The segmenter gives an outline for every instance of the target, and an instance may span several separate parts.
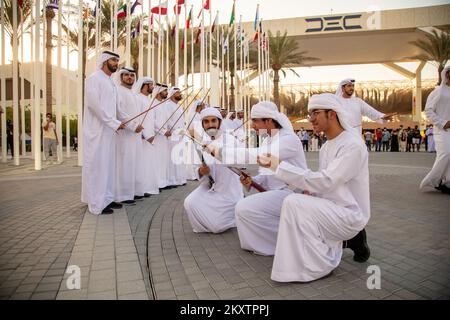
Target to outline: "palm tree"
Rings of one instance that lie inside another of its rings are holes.
[[[279,30],[274,38],[273,34],[269,30],[270,52],[270,64],[273,71],[273,77],[274,87],[273,91],[274,101],[277,106],[280,107],[280,96],[279,92],[280,72],[286,77],[286,70],[290,71],[299,78],[300,76],[293,68],[305,65],[309,62],[318,61],[318,58],[306,56],[307,51],[299,51],[299,45],[297,41],[287,36],[287,31],[282,35]]]
[[[444,29],[439,34],[436,30],[432,30],[431,33],[425,33],[426,39],[419,39],[414,41],[408,42],[421,50],[421,53],[417,55],[408,58],[412,59],[416,59],[424,62],[433,61],[436,66],[437,66],[439,79],[439,84],[442,82],[441,73],[443,70],[450,57],[450,36],[449,29]]]

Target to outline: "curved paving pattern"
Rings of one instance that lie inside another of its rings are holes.
[[[183,207],[184,197],[198,185],[191,181],[187,186],[168,191],[127,208],[129,218],[141,262],[148,274],[146,281],[148,290],[155,299],[416,299],[450,298],[450,281],[447,276],[450,270],[450,241],[448,230],[450,215],[444,208],[448,207],[448,197],[435,192],[421,193],[416,188],[417,183],[426,172],[430,161],[429,154],[413,155],[419,160],[411,167],[407,155],[397,155],[401,160],[396,167],[392,163],[389,167],[384,164],[386,155],[373,155],[377,161],[371,168],[372,218],[367,229],[373,257],[366,263],[360,264],[353,261],[351,252],[346,250],[341,264],[330,277],[310,283],[277,283],[270,280],[270,273],[273,259],[252,254],[240,249],[237,233],[234,229],[218,235],[193,233]],[[379,265],[382,273],[381,290],[368,290],[366,283],[369,276],[366,272],[369,265]],[[312,167],[317,165],[316,156],[308,155]]]

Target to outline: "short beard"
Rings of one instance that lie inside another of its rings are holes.
[[[107,64],[107,68],[111,73],[115,73],[117,71],[118,67],[116,64],[115,66],[108,63]]]

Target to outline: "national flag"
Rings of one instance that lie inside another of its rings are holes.
[[[122,6],[118,8],[117,17],[117,19],[122,19],[126,17],[127,13],[127,11],[126,4],[123,4]]]
[[[59,6],[58,5],[58,0],[51,0],[49,4],[46,7],[46,9],[53,9],[58,10]]]
[[[193,23],[192,11],[192,7],[191,9],[188,16],[186,23],[186,28],[189,29],[190,29],[191,23]]]
[[[223,54],[225,54],[228,50],[229,45],[229,41],[228,34],[226,38],[223,42]]]
[[[136,0],[133,4],[131,8],[130,13],[133,14],[135,9],[138,5],[142,5],[142,0]]]
[[[137,37],[138,34],[140,34],[140,21],[138,21],[133,31],[132,32],[131,36],[133,39]]]
[[[199,39],[201,32],[201,25],[200,25],[197,32],[196,37],[195,44],[198,44],[199,43]]]
[[[162,15],[167,15],[168,1],[167,1],[163,3],[162,2],[160,6],[153,7],[151,10],[152,13]]]
[[[257,9],[254,22],[254,30],[256,33],[258,24],[259,18],[259,7],[258,5]]]
[[[181,47],[182,50],[184,50],[185,43],[183,38],[182,42]]]
[[[88,8],[84,8],[83,11],[83,20],[86,21],[88,19],[89,15],[89,10]]]
[[[185,0],[177,0],[177,4],[174,7],[174,13],[177,13],[177,6],[178,8],[178,16],[181,12],[181,6],[185,4]]]
[[[211,33],[214,33],[215,29],[218,24],[218,11],[217,13],[212,26]]]
[[[18,0],[18,5],[22,10],[23,8],[23,0]]]
[[[100,13],[101,11],[101,0],[98,0],[98,6],[100,9]],[[97,5],[94,7],[94,11],[93,16],[96,17],[96,13]]]
[[[232,26],[234,24],[235,20],[235,0],[233,3],[232,13],[231,14],[229,26]]]
[[[203,7],[205,10],[210,10],[210,0],[206,0],[206,1]]]

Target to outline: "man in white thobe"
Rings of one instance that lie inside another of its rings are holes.
[[[167,121],[170,115],[167,106],[167,101],[163,102],[168,98],[168,89],[167,85],[157,83],[155,87],[155,99],[151,107],[155,106],[154,112],[155,116],[155,136],[153,140],[153,144],[157,155],[158,167],[157,174],[158,172],[158,185],[159,189],[166,189],[169,185],[169,180],[167,174],[168,161],[170,161],[170,146],[168,138],[171,134],[168,130],[168,126]]]
[[[201,111],[205,109],[205,104],[198,100],[192,105],[187,118],[186,128],[188,131],[192,131],[197,139],[202,140],[200,134],[203,132],[200,115]],[[196,168],[197,165],[201,163],[193,141],[185,136],[186,140],[186,175],[188,180],[198,180],[198,174]]]
[[[170,151],[170,158],[168,164],[168,169],[169,185],[175,187],[181,186],[186,184],[186,165],[184,155],[184,135],[180,137],[180,132],[184,132],[184,119],[183,108],[179,103],[183,98],[179,88],[174,87],[169,90],[169,100],[166,107],[170,114],[170,119],[168,123],[168,127],[172,134],[169,139]]]
[[[116,186],[115,197],[116,201],[126,204],[134,204],[136,199],[142,199],[144,194],[143,189],[142,172],[138,171],[143,169],[138,167],[137,156],[142,156],[142,148],[141,133],[143,128],[138,117],[128,123],[126,129],[118,133],[116,139]],[[118,96],[117,118],[121,121],[125,122],[140,113],[140,106],[135,95],[131,89],[135,81],[135,73],[133,69],[129,68],[123,68],[117,72],[116,81]]]
[[[370,255],[366,241],[364,229],[370,217],[370,206],[368,156],[367,149],[362,140],[351,132],[352,128],[346,117],[347,113],[338,98],[329,93],[311,96],[308,104],[309,118],[316,132],[325,132],[327,141],[320,151],[319,160],[319,170],[314,172],[305,168],[298,167],[269,155],[260,157],[259,164],[271,168],[275,173],[277,179],[303,190],[303,194],[292,194],[285,198],[282,209],[276,248],[271,277],[272,280],[280,282],[309,282],[323,277],[329,274],[340,264],[343,247],[351,248],[355,253],[354,260],[361,262],[367,261]]]
[[[141,169],[140,174],[137,178],[143,178],[143,183],[144,197],[149,197],[152,195],[159,194],[157,170],[158,170],[158,161],[155,148],[152,144],[155,134],[154,130],[155,124],[155,115],[153,110],[151,110],[138,118],[144,128],[142,132],[142,155],[137,157],[137,161]],[[140,107],[140,113],[149,110],[151,102],[149,98],[153,92],[154,84],[153,78],[145,77],[140,77],[133,87],[133,93],[137,96],[137,101]]]
[[[274,255],[282,203],[285,198],[294,192],[287,184],[276,178],[269,169],[259,168],[259,174],[255,177],[246,179],[242,181],[245,187],[249,188],[253,180],[268,191],[255,194],[242,199],[236,206],[236,222],[241,248],[263,255]],[[254,105],[251,111],[252,127],[261,136],[265,130],[268,136],[263,140],[256,153],[276,152],[281,159],[296,166],[306,169],[307,165],[301,142],[295,134],[287,117],[278,111],[277,106],[271,102],[264,101]]]
[[[245,148],[246,144],[246,134],[244,120],[244,111],[240,108],[237,112],[236,118],[233,122],[234,124],[234,128],[232,132],[232,133],[236,138],[236,143],[239,149],[240,148]]]
[[[349,127],[352,127],[351,131],[361,137],[362,133],[362,117],[365,116],[372,120],[382,124],[386,120],[390,120],[395,113],[389,114],[385,114],[378,111],[368,104],[363,100],[359,98],[354,96],[355,90],[355,80],[351,78],[348,78],[341,81],[335,94],[341,101],[344,107],[344,110],[348,112],[348,117]]]
[[[243,194],[238,175],[233,172],[208,153],[200,151],[205,162],[201,166],[197,166],[200,179],[200,186],[191,193],[185,200],[184,205],[190,222],[194,232],[197,233],[207,232],[214,233],[220,233],[236,226],[235,223],[235,207],[239,200],[243,199]],[[219,111],[214,108],[206,108],[201,113],[202,129],[210,138],[216,147],[222,148],[227,141],[232,141],[232,138],[227,138],[225,133],[220,129],[222,120],[223,119]]]
[[[426,103],[425,112],[429,120],[434,124],[433,135],[436,152],[436,159],[433,167],[427,176],[422,180],[420,187],[422,189],[426,187],[433,187],[445,194],[450,194],[450,107],[450,65],[441,72],[441,83],[439,87],[435,89],[429,96]]]
[[[110,76],[117,70],[119,59],[119,55],[105,50],[102,54],[98,62],[97,70],[86,79],[85,90],[85,102],[83,132],[84,141],[83,156],[81,201],[88,204],[89,210],[92,214],[109,214],[113,212],[112,208],[120,208],[121,206],[113,203],[114,199],[115,175],[115,169],[116,157],[115,153],[116,135],[116,130],[122,130],[126,127],[116,118],[117,98],[116,86]]]

